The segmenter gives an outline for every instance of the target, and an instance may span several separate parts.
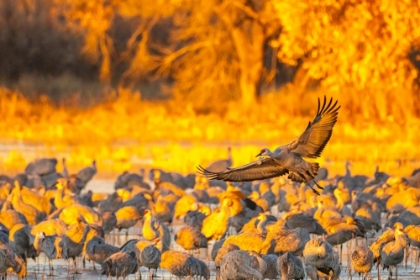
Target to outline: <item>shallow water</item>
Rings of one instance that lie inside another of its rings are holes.
[[[36,262],[29,260],[28,263],[28,275],[27,279],[111,279],[111,277],[101,276],[99,273],[101,266],[96,264],[96,272],[93,268],[93,263],[86,261],[86,268],[82,268],[82,258],[77,258],[77,271],[81,274],[73,274],[73,269],[72,264],[68,267],[65,261],[61,259],[53,261],[54,271],[54,276],[48,276],[49,272],[48,261],[42,253]],[[414,251],[410,256],[407,268],[401,264],[398,268],[398,279],[416,280],[420,279],[420,267],[416,273],[414,273]],[[354,273],[350,276],[347,263],[347,244],[344,244],[343,249],[343,264],[341,267],[340,279],[363,279]],[[171,275],[164,270],[160,269],[157,272],[155,279],[171,279]],[[211,271],[211,280],[216,279],[216,273],[213,260],[207,263]],[[141,275],[142,279],[149,279],[149,271],[145,268],[141,268]],[[381,268],[380,275],[380,279],[388,279],[388,271]],[[377,270],[375,266],[372,270],[371,275],[368,279],[378,279]],[[206,259],[205,250],[201,250],[200,259],[204,260]],[[128,276],[126,279],[140,279],[138,274]],[[183,251],[177,244],[173,244],[174,249]],[[134,238],[138,238],[138,235],[130,235],[129,239]],[[125,240],[125,234],[123,234],[123,240]],[[18,279],[15,277],[11,277],[11,279]]]
[[[100,271],[101,265],[95,264],[96,270],[95,272],[93,262],[86,261],[86,267],[82,268],[82,257],[76,259],[78,274],[74,274],[73,264],[68,265],[64,259],[53,260],[54,272],[54,276],[49,276],[49,271],[48,260],[43,253],[38,257],[36,262],[31,259],[28,262],[28,268],[27,279],[111,279],[111,277],[101,276]],[[400,265],[398,268],[398,279],[420,280],[420,267],[414,274],[415,258],[417,252],[410,250],[410,255],[407,267]],[[348,267],[348,252],[356,245],[354,241],[343,245],[342,263],[341,270],[340,279],[363,279],[354,273],[350,274]],[[93,180],[87,185],[86,189],[96,192],[111,193],[114,189],[114,182],[107,180]],[[115,229],[112,233],[106,236],[106,242],[119,246],[125,243],[126,237],[125,231],[119,232]],[[205,261],[209,266],[211,273],[211,280],[216,279],[216,272],[213,261],[209,261],[212,244],[210,242],[208,251],[201,249],[199,258]],[[127,240],[140,238],[142,225],[140,221],[136,226],[130,229]],[[158,269],[155,279],[172,279],[171,275],[164,270]],[[149,279],[149,271],[145,268],[141,268],[141,279]],[[383,270],[380,267],[380,279],[388,279],[388,270]],[[375,266],[372,270],[371,275],[368,279],[378,279],[378,272]],[[185,251],[172,240],[171,249]],[[175,233],[183,223],[180,221],[176,221],[173,227]],[[140,279],[140,274],[129,275],[126,279]],[[17,279],[17,276],[9,276],[8,279]],[[376,238],[372,238],[367,242],[373,242]],[[365,240],[359,239],[359,245]],[[377,232],[376,236],[380,235]]]

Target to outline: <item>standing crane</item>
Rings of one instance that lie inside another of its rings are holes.
[[[327,104],[326,96],[321,107],[320,99],[318,99],[318,106],[317,113],[313,121],[309,123],[304,132],[297,138],[288,144],[278,147],[272,153],[268,148],[263,148],[257,156],[258,160],[245,165],[234,168],[228,168],[220,172],[210,171],[198,165],[198,171],[209,179],[213,179],[238,182],[260,180],[276,177],[288,174],[288,178],[295,182],[302,183],[314,182],[318,188],[323,189],[313,180],[318,173],[319,165],[317,162],[309,162],[303,158],[315,158],[320,157],[323,150],[331,137],[333,128],[337,120],[338,112],[341,106],[337,106],[337,101],[333,102],[332,97]],[[319,192],[311,186],[312,190],[319,195]]]

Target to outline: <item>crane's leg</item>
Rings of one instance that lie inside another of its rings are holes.
[[[52,264],[52,260],[50,258],[49,260],[49,266],[50,274],[47,276],[53,276],[53,271],[54,269]]]
[[[317,187],[322,190],[323,190],[325,189],[318,184],[317,183],[315,180],[312,180]]]
[[[141,267],[139,267],[139,280],[141,280]]]
[[[70,273],[70,259],[66,259],[67,269],[68,276]]]
[[[80,274],[77,270],[76,258],[74,256],[73,261],[74,270],[73,274]]]
[[[349,274],[350,280],[352,280],[352,269],[350,259],[349,257],[348,261],[348,265],[347,269],[348,267],[348,272]],[[360,279],[360,275],[359,273],[359,277]]]
[[[312,181],[317,187],[318,188],[322,190],[323,190],[325,189],[318,184],[317,183],[315,180],[315,174],[310,173],[312,172],[306,171],[306,174],[309,176],[309,180],[308,179],[304,179],[308,181],[309,181],[311,178],[312,180]],[[303,177],[300,173],[299,175],[302,177]],[[311,187],[313,190],[315,189]],[[308,184],[309,186],[309,183]]]
[[[309,175],[310,177],[311,178],[307,178],[302,174],[298,172],[296,173],[300,176],[299,177],[303,179],[303,182],[306,182],[307,184],[312,190],[316,195],[320,195],[320,193],[316,190],[315,189],[310,183],[309,185],[309,182],[312,178],[312,181],[319,187],[320,187],[313,179],[313,177]]]
[[[388,271],[389,271],[389,275],[388,279],[392,280],[392,266],[389,266]]]
[[[320,195],[321,195],[315,188],[311,186],[312,185],[308,183],[308,185],[312,190],[315,194]],[[315,180],[312,180],[313,183],[314,181],[314,185],[318,186],[316,187],[322,190],[324,189],[324,188],[317,184],[319,183],[315,182]]]

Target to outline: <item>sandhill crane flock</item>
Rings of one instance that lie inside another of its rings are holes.
[[[22,173],[15,175],[0,175],[0,276],[25,277],[58,277],[55,266],[60,258],[65,262],[68,275],[90,272],[88,278],[105,276],[118,278],[161,277],[165,273],[181,278],[228,279],[344,279],[360,274],[365,280],[369,277],[398,277],[397,267],[407,263],[415,273],[419,257],[420,235],[420,169],[404,177],[396,177],[376,170],[372,177],[351,174],[351,162],[343,164],[344,175],[328,177],[328,170],[303,158],[318,158],[331,137],[338,111],[337,102],[324,100],[324,104],[319,103],[316,117],[296,140],[271,152],[265,148],[259,154],[262,158],[245,166],[232,168],[233,161],[230,147],[227,159],[221,159],[196,173],[184,175],[159,169],[141,170],[137,173],[125,172],[117,177],[113,193],[85,189],[98,172],[96,162],[74,174],[67,169],[65,160],[61,160],[61,173],[57,169],[60,165],[56,158],[44,158],[31,162]],[[32,265],[43,257],[48,263]]]

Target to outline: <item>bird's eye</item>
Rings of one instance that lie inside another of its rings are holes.
[[[265,149],[263,149],[259,152],[264,153],[265,153]]]

